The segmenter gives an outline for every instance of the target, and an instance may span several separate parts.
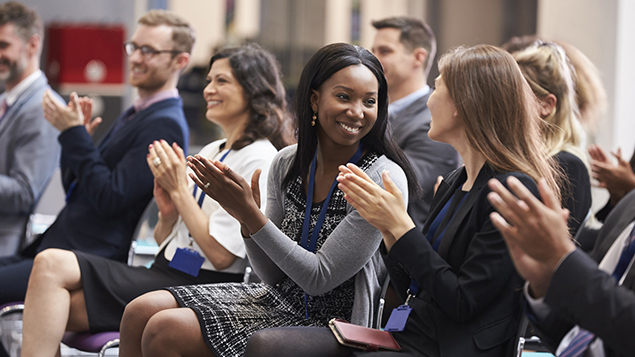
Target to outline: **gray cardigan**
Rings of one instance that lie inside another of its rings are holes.
[[[347,204],[347,216],[336,228],[318,252],[312,254],[279,230],[283,218],[285,193],[281,184],[292,163],[297,146],[293,145],[280,151],[273,161],[268,180],[268,192],[266,214],[270,221],[260,230],[252,235],[252,239],[245,239],[248,256],[255,271],[264,282],[274,286],[287,275],[311,296],[325,293],[340,285],[351,277],[355,275],[355,294],[353,310],[351,319],[353,323],[368,327],[372,326],[382,284],[388,275],[378,250],[382,237],[381,233],[362,218],[360,214],[349,204]],[[390,172],[391,178],[402,192],[407,203],[407,181],[404,173],[399,166],[382,155],[366,172],[372,180],[382,185],[381,174],[384,169]]]

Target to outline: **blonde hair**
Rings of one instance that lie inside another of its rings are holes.
[[[556,97],[556,105],[550,114],[543,119],[547,124],[544,131],[545,141],[549,155],[554,155],[562,151],[566,151],[576,156],[588,166],[586,157],[581,147],[582,143],[582,135],[579,123],[580,112],[575,97],[575,71],[570,64],[563,48],[554,43],[536,41],[533,45],[512,54],[535,95],[541,100],[551,93]]]
[[[554,161],[548,154],[540,135],[542,122],[539,118],[535,98],[516,63],[509,53],[499,48],[489,45],[479,45],[469,48],[460,47],[445,54],[439,61],[439,69],[445,85],[461,119],[464,123],[468,143],[484,155],[488,164],[498,172],[518,172],[525,173],[537,182],[541,178],[545,178],[548,185],[558,197],[561,197],[559,186],[561,175]]]
[[[154,9],[148,12],[138,19],[138,24],[148,26],[159,26],[164,25],[172,28],[172,40],[174,44],[174,50],[184,52],[191,53],[196,39],[193,27],[186,21],[171,11]]]

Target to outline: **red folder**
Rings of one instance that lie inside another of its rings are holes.
[[[401,348],[389,332],[360,326],[352,324],[340,319],[331,319],[329,325],[339,343],[343,345],[367,351],[379,351],[383,350],[400,351]]]

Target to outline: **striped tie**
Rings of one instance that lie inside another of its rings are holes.
[[[582,355],[588,348],[588,346],[595,336],[594,334],[584,329],[580,329],[569,345],[565,349],[558,357],[577,357]]]

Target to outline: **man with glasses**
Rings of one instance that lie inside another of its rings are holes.
[[[50,92],[45,94],[42,103],[45,116],[60,132],[58,139],[62,148],[61,164],[63,183],[66,190],[66,204],[51,227],[30,246],[18,255],[0,259],[0,304],[23,300],[35,254],[49,247],[81,251],[124,262],[127,260],[131,239],[136,225],[153,194],[153,176],[145,161],[149,145],[156,140],[164,140],[187,149],[189,133],[176,86],[181,72],[188,64],[195,39],[193,28],[186,22],[169,11],[153,10],[142,16],[131,39],[125,46],[129,59],[129,83],[137,88],[139,97],[116,121],[98,146],[93,145],[89,131],[93,128],[90,122],[90,103],[73,93],[67,107],[54,99]]]

